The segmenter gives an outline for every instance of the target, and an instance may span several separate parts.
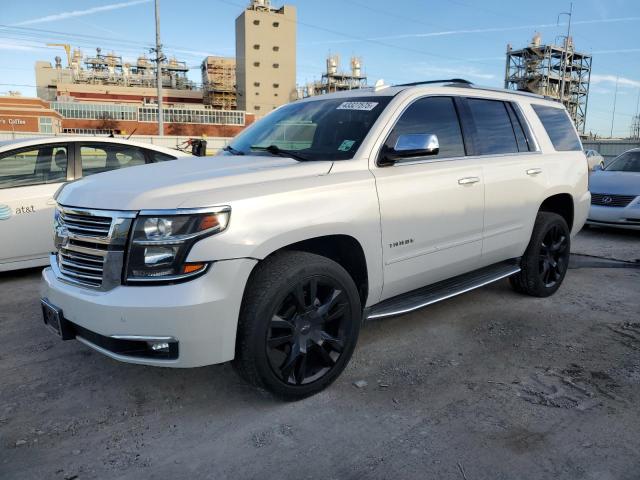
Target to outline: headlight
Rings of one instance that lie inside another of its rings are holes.
[[[209,265],[205,262],[187,263],[186,259],[193,244],[202,238],[219,233],[226,229],[229,223],[230,207],[212,207],[201,209],[190,209],[166,211],[142,211],[135,221],[128,254],[126,279],[128,283],[177,281],[203,273]]]

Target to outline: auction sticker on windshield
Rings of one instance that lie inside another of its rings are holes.
[[[339,105],[336,109],[343,110],[351,110],[370,111],[374,109],[378,104],[378,102],[355,102],[344,102]]]

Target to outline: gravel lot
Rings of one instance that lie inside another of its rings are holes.
[[[178,478],[405,479],[639,479],[640,472],[640,267],[599,258],[632,261],[640,258],[640,232],[588,229],[575,239],[572,268],[558,294],[546,300],[516,295],[504,281],[402,317],[370,323],[363,331],[352,363],[334,385],[320,394],[298,403],[281,403],[259,394],[243,384],[228,365],[186,370],[161,369],[117,363],[76,342],[60,342],[42,324],[38,301],[39,271],[33,270],[0,275],[0,479]],[[360,389],[353,383],[367,381]]]

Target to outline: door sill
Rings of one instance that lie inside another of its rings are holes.
[[[368,320],[396,316],[411,312],[435,303],[481,287],[510,276],[520,271],[519,260],[515,259],[498,263],[424,287],[396,296],[365,309],[364,318]]]

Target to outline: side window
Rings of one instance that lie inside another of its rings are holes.
[[[511,121],[517,144],[519,152],[526,152],[532,150],[531,145],[519,118],[512,103],[505,103]]]
[[[67,177],[68,151],[66,146],[44,146],[44,147],[0,154],[0,189],[22,186],[65,182]]]
[[[565,109],[548,106],[532,104],[533,109],[539,118],[545,129],[556,151],[578,151],[582,149],[580,141],[576,134],[570,119]]]
[[[83,176],[91,175],[117,169],[145,164],[145,157],[143,152],[140,148],[123,145],[93,144],[95,145],[81,145],[80,150],[80,154]]]
[[[476,141],[477,154],[484,155],[514,153],[519,151],[518,145],[510,117],[505,103],[501,101],[469,98],[468,104],[476,129],[477,136]]]
[[[436,134],[440,147],[438,155],[429,156],[429,158],[443,158],[460,157],[465,155],[465,149],[461,130],[453,99],[449,97],[428,97],[417,100],[408,107],[397,122],[385,143],[386,147],[393,148],[400,135],[421,133],[426,134]]]
[[[152,160],[153,163],[163,162],[166,161],[174,160],[177,158],[175,157],[170,155],[155,151],[147,150],[147,152]]]

